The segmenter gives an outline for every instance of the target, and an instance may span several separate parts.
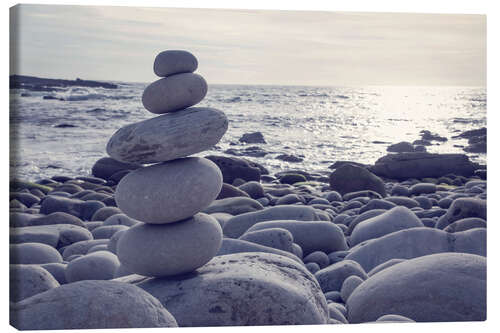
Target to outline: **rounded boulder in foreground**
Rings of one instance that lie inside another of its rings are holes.
[[[174,74],[185,73],[191,73],[195,71],[198,66],[198,62],[195,56],[191,53],[187,51],[181,50],[168,50],[159,53],[156,57],[154,61],[153,69],[155,74],[160,77],[166,77]]]
[[[313,275],[301,264],[291,259],[279,255],[266,253],[239,253],[216,257],[194,274],[184,275],[182,277],[165,279],[150,278],[143,281],[130,281],[133,277],[124,277],[117,280],[134,283],[158,299],[172,313],[180,327],[271,325],[303,325],[326,324],[328,317],[328,310],[325,297]]]
[[[205,96],[208,90],[208,86],[204,78],[198,74],[188,73],[183,73],[166,77],[156,81],[147,86],[144,91],[142,97],[143,106],[149,111],[156,114],[161,114],[175,111],[190,107],[200,102]]]
[[[116,188],[115,199],[118,206],[125,214],[142,222],[154,224],[164,224],[179,221],[190,217],[208,207],[212,201],[216,198],[222,187],[222,174],[216,165],[208,159],[195,157],[186,158],[146,167],[133,171],[123,178]]]
[[[81,281],[58,287],[26,299],[14,305],[11,310],[11,324],[18,329],[23,330],[87,329],[167,327],[177,327],[176,320],[161,304],[158,300],[138,287],[126,283],[111,281]]]
[[[440,253],[417,258],[406,261],[385,269],[369,278],[355,289],[347,301],[349,323],[357,323],[374,321],[386,314],[395,314],[407,317],[419,322],[479,321],[486,320],[486,258],[481,256],[462,253]]]
[[[118,241],[117,250],[118,257],[122,265],[130,271],[141,275],[158,277],[169,276],[191,272],[204,265],[216,255],[222,243],[222,230],[218,222],[212,217],[206,214],[200,213],[189,219],[169,224],[162,225],[140,224],[133,226],[122,235]]]
[[[107,153],[115,159],[122,162],[146,164],[169,161],[204,151],[209,149],[218,143],[227,130],[229,121],[223,112],[213,108],[199,107],[193,107],[173,113],[167,114],[125,126],[116,131],[108,142],[106,147]]]

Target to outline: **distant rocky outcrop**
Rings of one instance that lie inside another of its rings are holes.
[[[10,89],[20,89],[22,88],[34,91],[56,91],[60,88],[71,86],[79,86],[97,88],[116,89],[118,86],[115,84],[104,82],[85,80],[78,78],[75,80],[51,79],[47,78],[41,78],[32,76],[18,75],[10,75]]]

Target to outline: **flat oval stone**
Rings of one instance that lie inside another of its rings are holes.
[[[212,217],[206,214],[200,213],[195,215],[190,219],[164,225],[138,224],[132,227],[123,234],[118,241],[117,248],[118,257],[121,263],[127,270],[141,275],[158,277],[169,276],[191,272],[204,265],[216,255],[222,243],[222,230],[218,222]]]
[[[204,78],[198,74],[188,73],[183,73],[166,77],[156,81],[147,86],[144,91],[142,97],[143,106],[152,113],[161,114],[175,111],[190,107],[200,102],[205,96],[208,90],[208,86]]]
[[[115,194],[115,199],[119,208],[127,215],[142,222],[156,224],[162,224],[179,221],[190,217],[209,206],[212,201],[216,198],[222,186],[222,174],[215,164],[208,159],[197,157],[190,157],[138,169],[130,173],[118,184]]]
[[[144,164],[162,162],[180,158],[207,150],[218,143],[228,128],[228,120],[223,112],[213,108],[199,107],[195,107],[149,119],[120,128],[110,139],[106,147],[107,153],[115,159],[122,162]]]
[[[159,53],[156,57],[154,61],[153,70],[156,75],[160,77],[165,77],[169,76],[173,74],[186,73],[192,73],[197,69],[198,65],[198,61],[194,55],[187,51],[181,50],[168,50]]]

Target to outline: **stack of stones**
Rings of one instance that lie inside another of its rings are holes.
[[[154,63],[154,73],[162,78],[147,86],[142,97],[143,106],[150,112],[162,115],[123,127],[111,137],[107,145],[107,152],[113,158],[121,162],[147,165],[131,172],[120,181],[115,192],[115,199],[119,208],[130,217],[142,222],[125,231],[117,243],[117,254],[124,269],[129,272],[152,277],[163,277],[191,272],[204,265],[216,255],[222,243],[222,230],[217,221],[211,216],[201,213],[218,195],[222,186],[222,175],[218,167],[208,159],[188,156],[208,149],[217,144],[227,130],[228,122],[224,113],[216,109],[204,107],[192,107],[205,97],[208,83],[199,75],[193,73],[198,67],[197,59],[187,51],[164,51],[157,56]]]

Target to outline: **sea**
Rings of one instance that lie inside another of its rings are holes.
[[[370,164],[386,154],[389,144],[420,139],[420,131],[427,130],[447,138],[447,142],[434,142],[426,151],[434,153],[464,153],[463,147],[467,147],[467,140],[453,137],[466,130],[487,127],[487,96],[485,87],[426,87],[392,86],[336,87],[242,85],[220,85],[212,84],[202,102],[197,105],[211,107],[224,111],[229,120],[229,128],[220,142],[211,150],[196,155],[218,155],[233,156],[225,151],[239,151],[258,145],[265,155],[248,158],[268,168],[271,174],[285,170],[295,169],[325,174],[331,171],[328,167],[336,161],[353,161]],[[122,126],[157,116],[149,112],[142,106],[141,97],[146,83],[113,82],[119,85],[117,89],[78,87],[67,87],[55,92],[40,92],[22,89],[10,89],[10,163],[11,177],[32,181],[57,175],[64,175],[72,177],[89,174],[92,166],[99,158],[107,156],[105,147],[112,134]],[[266,144],[246,144],[238,141],[242,134],[260,131],[266,140]],[[302,162],[288,162],[275,158],[283,153],[301,158]],[[475,162],[486,164],[486,154],[466,153]]]

